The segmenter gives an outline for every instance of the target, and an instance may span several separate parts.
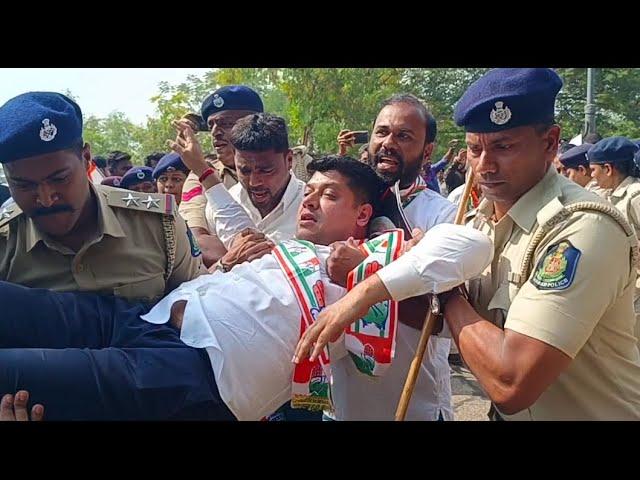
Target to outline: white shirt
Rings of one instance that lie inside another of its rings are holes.
[[[395,261],[376,272],[394,300],[399,301],[428,293],[441,294],[482,274],[492,261],[494,253],[492,240],[484,233],[469,226],[446,224],[440,224],[429,230],[423,239],[410,250]]]
[[[222,399],[239,420],[258,420],[274,412],[291,398],[291,386],[294,366],[292,359],[299,338],[301,313],[292,290],[273,254],[268,254],[256,260],[238,265],[230,272],[203,275],[178,287],[157,304],[143,319],[156,324],[166,323],[170,318],[171,305],[180,300],[187,300],[180,337],[189,346],[206,349],[210,358],[216,382]],[[330,247],[317,246],[317,253],[321,263],[321,273],[327,304],[335,303],[347,290],[330,282],[325,269]],[[342,342],[330,346],[331,360],[347,354]]]
[[[276,244],[282,241],[294,238],[297,225],[297,212],[304,196],[305,183],[292,174],[281,200],[276,207],[263,218],[259,212],[252,203],[247,192],[240,183],[233,186],[227,191],[223,184],[216,185],[205,192],[207,203],[205,214],[211,231],[215,231],[217,235],[228,250],[234,236],[245,228],[253,228],[263,233]]]
[[[449,201],[455,205],[459,205],[458,204],[461,198],[465,188],[465,184],[462,184],[454,189],[448,196],[447,199]]]
[[[421,331],[398,322],[395,356],[391,365],[383,377],[370,377],[357,371],[350,357],[332,360],[332,372],[334,381],[332,393],[335,407],[335,419],[340,420],[393,420],[405,381],[419,341]],[[453,412],[451,395],[450,368],[448,362],[450,339],[431,336],[429,341],[411,400],[407,411],[406,420],[437,420],[440,412],[445,420],[453,420]],[[417,227],[427,231],[436,225],[442,223],[451,223],[455,220],[456,206],[437,193],[426,188],[403,210],[412,227]]]

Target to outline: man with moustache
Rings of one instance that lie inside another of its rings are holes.
[[[91,157],[90,146],[82,139],[82,112],[76,103],[64,95],[47,92],[30,92],[15,97],[0,107],[0,156],[15,203],[5,207],[0,213],[0,280],[37,288],[43,288],[59,291],[87,291],[152,302],[182,283],[199,276],[202,264],[197,245],[188,238],[185,222],[176,217],[176,207],[171,196],[134,192],[90,183],[86,167]]]

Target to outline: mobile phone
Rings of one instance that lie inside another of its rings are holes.
[[[206,123],[203,118],[199,114],[193,113],[189,113],[185,114],[184,117],[182,117],[190,121],[195,125],[196,125],[197,131],[209,131],[209,129]]]
[[[357,144],[364,144],[368,143],[369,139],[369,135],[368,131],[354,131],[353,133],[354,143]]]

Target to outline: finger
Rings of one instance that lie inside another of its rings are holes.
[[[170,140],[167,140],[166,145],[172,150],[177,153],[181,156],[184,154],[184,148],[175,142]]]
[[[15,417],[13,409],[13,404],[14,400],[12,394],[5,394],[0,402],[0,421],[15,421]]]
[[[354,248],[357,248],[358,246],[353,237],[349,237],[349,239],[347,239],[347,245]]]
[[[187,142],[185,138],[180,135],[179,134],[176,138],[175,143],[179,144],[182,148],[186,148],[187,146]]]
[[[254,233],[250,233],[240,238],[238,244],[239,247],[242,248],[255,243],[259,243],[267,241],[266,237],[262,234]]]
[[[256,234],[264,236],[264,234],[253,228],[249,227],[247,227],[240,232],[240,235],[245,236],[251,234]]]
[[[182,118],[177,121],[173,121],[172,123],[175,127],[175,128],[180,130],[181,131],[188,127],[194,130],[197,128],[195,123],[187,118]]]
[[[318,324],[317,322],[306,330],[299,342],[294,353],[293,362],[297,364],[308,357],[316,337],[320,333],[316,333],[316,330],[318,330]]]
[[[247,260],[250,262],[263,256],[271,252],[273,248],[271,245],[267,244],[263,244],[263,246],[261,249],[254,253],[252,252],[251,254],[247,255]]]
[[[44,406],[40,404],[37,404],[33,406],[31,413],[31,420],[34,421],[42,421],[44,418]]]
[[[181,132],[183,128],[182,123],[180,120],[172,120],[170,123],[171,126],[179,133]]]
[[[268,242],[263,241],[252,245],[244,251],[246,257],[257,254],[262,251],[264,250],[269,251],[272,249],[272,245]]]
[[[21,390],[16,393],[14,403],[14,407],[15,417],[17,421],[28,421],[29,419],[27,407],[27,404],[29,396],[28,392],[24,390]]]
[[[172,121],[172,125],[179,131],[181,135],[188,136],[193,136],[194,130],[192,127],[193,123],[185,119],[181,119],[177,121]]]
[[[321,329],[321,331],[315,341],[312,352],[309,359],[312,363],[314,361],[321,355],[324,348],[328,343],[330,339],[333,335],[331,329],[332,331],[332,325],[328,325]]]

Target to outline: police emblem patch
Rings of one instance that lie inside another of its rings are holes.
[[[52,122],[51,124],[49,119],[44,119],[42,122],[43,126],[40,130],[40,136],[41,140],[47,142],[52,141],[55,137],[57,133],[57,128]]]
[[[511,118],[511,112],[508,106],[503,107],[504,103],[500,101],[495,103],[496,108],[491,110],[490,115],[490,120],[495,124],[499,125],[503,125],[507,123]]]
[[[224,99],[217,94],[215,94],[214,97],[213,101],[213,105],[217,108],[221,108],[224,104]]]
[[[197,241],[193,235],[189,227],[187,225],[187,234],[190,244],[190,248],[192,257],[196,257],[202,254],[201,250]]]
[[[530,280],[533,285],[540,290],[563,290],[568,288],[573,282],[581,252],[567,241],[563,241],[548,248],[546,255],[538,262],[534,273]]]

